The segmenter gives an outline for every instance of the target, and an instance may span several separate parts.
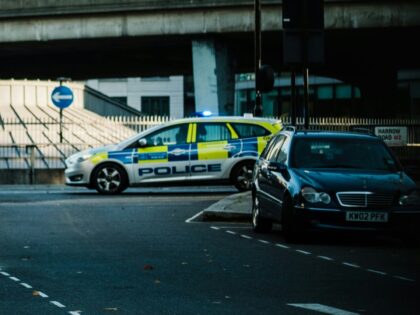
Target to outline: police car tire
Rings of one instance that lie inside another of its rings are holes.
[[[252,177],[252,173],[255,163],[255,161],[244,161],[246,162],[241,162],[234,167],[231,174],[231,180],[234,186],[240,191],[247,191],[251,189]],[[246,184],[242,181],[242,178],[247,176],[249,174],[245,174],[243,173],[250,171],[251,171],[251,175],[248,179],[248,185],[244,185]]]
[[[269,233],[272,229],[272,225],[273,225],[272,221],[264,218],[261,215],[258,197],[256,196],[255,192],[253,192],[252,213],[252,227],[254,232],[259,233]]]
[[[124,169],[120,166],[114,163],[105,163],[100,165],[93,171],[92,180],[92,184],[93,186],[100,194],[109,195],[119,194],[120,193],[127,188],[128,184],[128,181],[126,173]],[[115,188],[110,190],[106,190],[101,187],[98,181],[98,179],[101,173],[106,168],[108,173],[110,169],[111,170],[114,170],[119,173],[113,176],[119,176],[119,185]]]

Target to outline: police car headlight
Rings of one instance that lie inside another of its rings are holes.
[[[78,154],[73,156],[68,159],[68,164],[71,165],[83,162],[92,157],[94,155],[91,153],[86,153],[82,155],[80,155]]]
[[[314,188],[310,187],[304,187],[301,191],[302,196],[307,202],[312,203],[317,203],[322,202],[320,203],[328,204],[331,202],[331,198],[328,193],[316,191]]]

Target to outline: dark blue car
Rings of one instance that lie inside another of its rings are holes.
[[[307,230],[316,229],[357,230],[392,230],[413,231],[419,228],[420,208],[415,203],[413,196],[416,190],[416,186],[412,179],[405,174],[399,162],[383,141],[375,136],[357,133],[299,131],[289,128],[273,137],[257,162],[254,170],[252,196],[253,200],[252,223],[255,232],[270,232],[273,222],[281,223],[285,238],[289,241],[301,240]]]

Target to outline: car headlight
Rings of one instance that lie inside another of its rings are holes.
[[[315,191],[317,190],[311,187],[304,187],[301,191],[302,197],[307,201],[310,203],[317,203],[322,202],[320,203],[328,204],[331,202],[331,198],[328,193]]]
[[[401,206],[408,205],[414,205],[415,203],[416,198],[415,194],[417,193],[413,192],[410,194],[404,194],[400,196],[399,201],[399,205],[403,205]]]
[[[78,155],[73,156],[75,157],[70,157],[68,160],[68,164],[71,164],[69,165],[80,163],[85,161],[93,156],[93,154],[91,153],[84,153],[86,154]]]

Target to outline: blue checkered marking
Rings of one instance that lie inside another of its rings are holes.
[[[190,155],[190,159],[191,161],[195,161],[198,160],[198,148],[196,143],[192,143],[194,144],[191,144]]]
[[[132,164],[133,162],[133,149],[125,149],[127,150],[119,151],[112,151],[108,153],[108,158],[110,159],[114,159],[120,161],[125,164]]]
[[[149,153],[138,153],[138,161],[153,160],[166,160],[168,155],[167,152],[151,152]]]
[[[242,145],[241,143],[242,141],[238,139],[231,139],[233,140],[228,140],[228,145],[231,145],[232,147],[228,152],[228,157],[231,158],[237,156],[242,150]]]

